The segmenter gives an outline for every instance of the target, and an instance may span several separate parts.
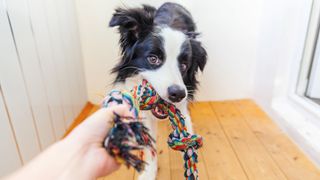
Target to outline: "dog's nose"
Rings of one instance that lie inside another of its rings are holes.
[[[168,86],[168,90],[169,100],[171,100],[173,102],[180,102],[186,95],[185,89],[177,85],[173,85],[169,87]]]

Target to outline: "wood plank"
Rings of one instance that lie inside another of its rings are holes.
[[[8,115],[1,88],[1,84],[0,86],[0,138],[1,145],[0,152],[0,156],[1,162],[6,162],[4,163],[0,163],[0,178],[5,175],[12,172],[16,169],[20,167],[22,164],[21,158],[19,152],[18,145],[17,147],[15,135]]]
[[[157,179],[170,179],[171,177],[170,168],[171,170],[169,151],[171,151],[168,146],[167,143],[167,136],[169,133],[168,121],[162,121],[158,123],[158,127],[157,143],[158,165],[158,170]]]
[[[26,162],[31,159],[40,152],[40,145],[32,114],[30,107],[27,91],[25,86],[23,76],[19,64],[18,56],[16,50],[10,27],[4,5],[4,0],[0,0],[0,47],[1,51],[0,56],[0,82],[6,104],[12,125],[14,129],[16,137],[16,140],[19,145],[23,162]]]
[[[199,179],[205,180],[209,180],[208,170],[205,163],[205,158],[207,158],[207,155],[204,155],[203,151],[201,150],[203,149],[199,149],[198,152],[198,161],[197,166],[199,175]]]
[[[228,102],[212,102],[211,105],[219,120],[224,130],[227,135],[229,140],[239,159],[246,173],[250,179],[287,179],[284,174],[268,153],[264,146],[261,143],[247,125],[243,116],[238,112],[236,108],[232,103]]]
[[[81,104],[85,104],[88,100],[87,89],[86,84],[86,80],[85,76],[83,59],[81,45],[80,39],[80,35],[78,21],[78,14],[76,11],[76,1],[72,0],[69,0],[70,6],[71,8],[68,9],[70,13],[71,22],[70,23],[74,28],[71,29],[71,35],[73,36],[73,40],[72,41],[74,44],[75,49],[76,53],[76,59],[78,62],[76,63],[78,72],[77,76],[79,77],[80,81],[80,90],[81,94],[79,98],[81,103]]]
[[[77,77],[76,70],[77,65],[74,49],[75,48],[72,42],[73,41],[71,37],[71,29],[76,28],[74,27],[73,27],[69,21],[70,17],[70,13],[69,9],[70,9],[68,1],[71,1],[69,0],[54,0],[55,6],[51,8],[55,8],[58,24],[58,28],[60,32],[61,39],[62,45],[62,50],[65,58],[64,61],[64,67],[66,71],[65,73],[66,73],[64,78],[68,79],[68,88],[70,89],[71,95],[70,94],[71,100],[71,104],[73,111],[74,115],[73,118],[75,118],[77,114],[81,112],[82,107],[79,107],[80,103],[79,101],[79,97],[81,97],[80,90],[81,92],[80,86],[78,86],[79,82],[78,75]],[[67,125],[71,125],[73,119],[70,119]]]
[[[132,167],[128,169],[125,165],[121,165],[120,169],[117,171],[106,177],[104,177],[104,180],[133,180],[134,178],[134,169]]]
[[[50,41],[53,53],[53,57],[54,67],[51,67],[56,70],[57,80],[59,88],[58,88],[62,103],[64,117],[66,123],[65,128],[69,126],[76,116],[78,114],[75,114],[72,105],[73,105],[72,98],[72,92],[70,87],[70,79],[68,70],[66,64],[66,55],[64,49],[64,45],[63,45],[60,26],[56,8],[56,0],[43,0],[43,7],[46,13],[46,18],[50,36]]]
[[[306,179],[311,180],[320,179],[320,171],[315,166],[294,144],[272,121],[253,101],[249,100],[242,100],[240,101],[234,101],[234,103],[242,115],[244,116],[247,123],[256,136],[265,146],[269,153],[289,179],[295,180],[302,179]]]
[[[8,13],[10,18],[10,22],[14,36],[15,43],[19,58],[19,64],[24,79],[31,108],[33,117],[35,122],[40,141],[41,148],[43,149],[47,147],[52,144],[56,140],[52,121],[48,105],[47,96],[43,77],[39,63],[39,58],[34,38],[33,37],[34,32],[30,23],[30,17],[27,2],[24,0],[11,0],[7,2]]]
[[[71,46],[73,51],[72,51],[74,56],[72,66],[74,67],[76,75],[77,81],[77,85],[78,85],[77,89],[79,92],[79,96],[77,96],[78,104],[79,102],[78,113],[82,109],[83,105],[88,101],[84,74],[83,59],[82,57],[80,37],[79,30],[77,22],[78,22],[76,10],[76,5],[74,0],[64,0],[65,4],[64,6],[67,16],[63,18],[68,20],[67,24],[68,24],[70,40]]]
[[[170,168],[171,178],[172,180],[175,179],[173,180],[179,179],[183,179],[184,177],[184,170],[183,166],[184,160],[183,162],[182,154],[179,152],[171,150],[169,150],[170,162],[171,170]]]
[[[220,125],[216,116],[212,110],[210,104],[205,102],[203,103],[195,103],[190,105],[189,107],[195,131],[204,137],[204,146],[200,150],[202,156],[203,154],[203,161],[206,167],[208,175],[208,179],[219,179],[223,180],[228,179],[247,179],[246,175],[231,146],[229,142]],[[202,176],[199,177],[202,179]]]
[[[48,104],[53,125],[56,139],[60,139],[64,134],[66,129],[63,111],[62,106],[61,94],[59,94],[59,88],[56,71],[54,67],[53,51],[52,50],[49,31],[47,23],[46,13],[44,7],[43,0],[29,0],[28,3],[30,18],[37,50],[39,57],[39,64],[43,78],[48,101]]]

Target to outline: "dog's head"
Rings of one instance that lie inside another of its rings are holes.
[[[120,63],[112,71],[117,74],[116,82],[123,82],[128,78],[133,76],[140,75],[151,83],[162,98],[170,102],[175,103],[182,101],[188,97],[192,99],[197,85],[196,75],[198,69],[203,70],[206,63],[207,55],[205,49],[202,47],[200,42],[196,40],[195,26],[189,12],[179,5],[171,3],[166,3],[157,10],[150,6],[145,5],[141,8],[124,9],[117,8],[109,24],[110,27],[118,27],[120,35],[120,42],[122,57]]]

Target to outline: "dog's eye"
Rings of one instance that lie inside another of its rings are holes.
[[[159,56],[153,55],[151,55],[147,57],[148,62],[153,65],[159,65],[163,62],[157,57]]]
[[[184,72],[186,71],[188,66],[187,65],[186,63],[182,63],[180,66],[181,71]]]

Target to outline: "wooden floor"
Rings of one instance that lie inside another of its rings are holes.
[[[274,180],[288,179],[293,180],[320,180],[320,170],[316,168],[298,148],[270,119],[257,105],[250,100],[237,100],[239,101],[207,102],[195,103],[190,105],[190,109],[195,131],[204,137],[204,145],[199,152],[199,176],[201,180],[211,179],[232,180],[252,179],[259,180],[263,179]],[[166,180],[170,179],[175,180],[183,179],[183,165],[181,154],[173,151],[168,148],[166,142],[170,129],[168,121],[159,122],[158,132],[161,132],[157,138],[159,167],[157,180]],[[120,170],[108,177],[100,178],[103,180],[125,180],[136,179],[137,175],[132,168],[128,170],[123,166]],[[91,106],[91,111],[87,110],[82,116],[83,117],[97,110],[98,106]]]

